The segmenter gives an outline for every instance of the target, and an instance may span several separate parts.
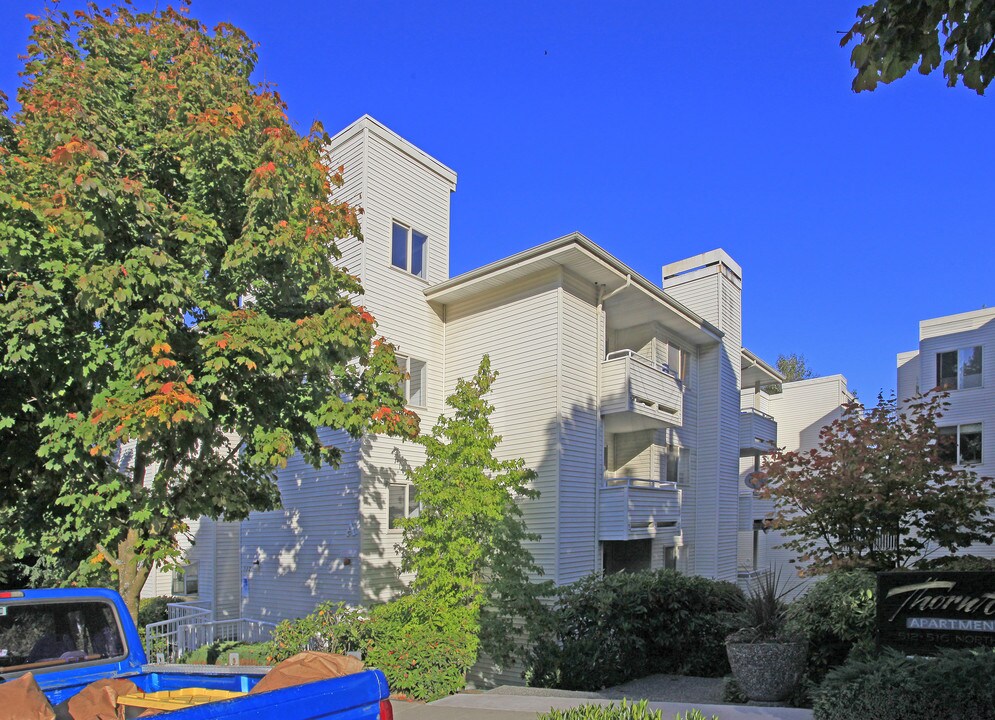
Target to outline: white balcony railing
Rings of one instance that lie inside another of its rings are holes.
[[[682,425],[683,389],[681,381],[665,366],[655,365],[631,350],[620,350],[608,354],[601,368],[601,411],[611,432],[623,432],[667,426],[678,426]]]

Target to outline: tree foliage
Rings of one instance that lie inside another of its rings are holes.
[[[180,10],[133,13],[128,7],[88,8],[69,15],[56,9],[34,20],[17,97],[21,110],[0,122],[0,385],[0,528],[0,558],[5,562],[80,554],[110,564],[131,607],[152,565],[170,561],[186,518],[204,515],[237,519],[280,502],[273,474],[297,450],[313,465],[338,462],[339,452],[318,434],[323,425],[358,436],[369,429],[411,436],[418,418],[405,411],[397,388],[402,377],[389,344],[374,341],[375,319],[349,299],[362,291],[357,279],[338,266],[337,240],[360,234],[356,209],[330,198],[343,173],[328,167],[322,150],[328,137],[317,123],[304,137],[292,128],[277,92],[249,80],[257,59],[255,45],[241,30],[223,22],[212,31]]]
[[[903,567],[926,552],[942,548],[952,552],[973,543],[993,543],[995,521],[990,503],[995,492],[995,481],[944,459],[936,423],[946,405],[943,392],[916,396],[898,405],[895,399],[879,398],[878,406],[866,412],[856,401],[845,405],[839,418],[821,430],[819,447],[805,452],[776,452],[765,466],[770,482],[763,492],[774,500],[776,515],[773,525],[789,538],[783,545],[799,554],[801,560],[810,562],[807,572],[817,575],[836,568],[866,567],[877,571]]]
[[[920,74],[928,74],[940,66],[949,86],[954,87],[960,78],[965,86],[983,94],[995,73],[995,51],[992,44],[995,33],[995,3],[991,0],[877,0],[858,9],[856,22],[842,38],[841,48],[856,41],[851,53],[851,63],[857,72],[852,84],[853,91],[874,90],[878,83],[889,83],[903,76],[917,64]]]
[[[424,465],[407,470],[409,478],[417,490],[420,507],[418,515],[403,520],[402,569],[415,572],[412,590],[448,607],[465,610],[475,617],[480,615],[482,648],[496,659],[505,660],[516,650],[512,621],[516,617],[534,617],[538,597],[548,591],[548,584],[532,583],[529,576],[543,573],[523,543],[540,540],[538,535],[528,532],[517,499],[535,499],[539,494],[531,485],[537,475],[520,459],[500,460],[494,455],[502,439],[494,433],[490,420],[494,407],[485,399],[497,376],[485,354],[473,379],[458,381],[455,392],[446,400],[453,413],[440,417],[431,434],[414,439],[427,451]]]
[[[802,380],[808,379],[814,377],[814,372],[810,369],[804,356],[796,353],[792,353],[787,355],[779,354],[776,364],[777,369],[784,377],[786,382]]]

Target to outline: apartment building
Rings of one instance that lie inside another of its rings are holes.
[[[542,537],[529,547],[548,578],[563,585],[596,571],[664,567],[735,582],[740,576],[745,543],[752,549],[763,511],[743,489],[742,463],[752,464],[777,443],[777,422],[766,409],[765,386],[783,380],[776,371],[742,346],[742,268],[721,249],[662,265],[662,283],[651,282],[581,234],[572,233],[453,278],[449,272],[449,213],[456,173],[366,115],[331,138],[332,164],[345,166],[345,184],[335,196],[363,207],[363,239],[342,242],[342,263],[363,280],[363,302],[378,320],[378,331],[397,346],[400,360],[410,376],[404,392],[428,432],[459,378],[472,376],[485,352],[500,375],[491,394],[494,430],[504,437],[500,454],[523,458],[536,472],[540,497],[522,504],[529,529]],[[386,600],[400,589],[398,519],[417,510],[417,501],[403,468],[424,461],[421,447],[373,434],[358,441],[328,430],[324,439],[345,449],[340,467],[315,469],[296,459],[278,474],[284,509],[254,514],[241,524],[200,520],[188,556],[196,570],[198,598],[211,603],[217,616],[275,619],[304,615],[328,598],[356,604]],[[661,247],[663,260],[681,253]],[[161,590],[162,578],[149,581]]]
[[[897,354],[897,390],[900,400],[934,388],[939,388],[948,392],[948,406],[939,422],[941,436],[945,436],[950,461],[969,467],[981,476],[995,477],[995,358],[995,307],[924,320],[919,323],[919,347],[915,350]],[[977,545],[963,551],[986,557],[995,557],[995,546]]]

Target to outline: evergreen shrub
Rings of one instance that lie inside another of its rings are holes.
[[[855,648],[860,652],[869,652],[874,644],[876,629],[876,576],[868,570],[839,570],[832,572],[810,587],[806,594],[794,602],[788,609],[788,626],[791,631],[806,638],[808,645],[808,665],[807,674],[809,681],[817,684],[831,668],[841,665]]]
[[[938,718],[956,718],[964,720],[995,720],[995,649],[945,651],[935,658],[911,658],[890,649],[873,658],[864,660],[851,659],[838,668],[828,673],[815,695],[814,720],[851,720],[855,718],[873,718],[877,720],[934,720]]]
[[[684,575],[670,570],[594,575],[558,589],[554,605],[546,609],[544,621],[536,624],[527,659],[526,680],[530,685],[576,690],[595,690],[654,673],[667,673],[719,677],[729,672],[724,643],[725,637],[736,628],[735,617],[745,604],[741,590],[729,583]]]

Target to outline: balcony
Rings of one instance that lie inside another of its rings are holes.
[[[740,450],[742,456],[774,452],[776,448],[777,438],[777,424],[773,417],[761,411],[752,408],[741,411],[740,420]]]
[[[655,538],[663,534],[676,532],[680,523],[680,510],[679,493],[676,483],[655,481],[636,478],[625,477],[621,478],[606,478],[599,495],[598,540],[631,540]]]
[[[683,393],[680,380],[668,370],[651,363],[630,350],[620,350],[608,354],[601,368],[601,409],[607,432],[628,432],[672,426],[680,426],[682,422]]]

